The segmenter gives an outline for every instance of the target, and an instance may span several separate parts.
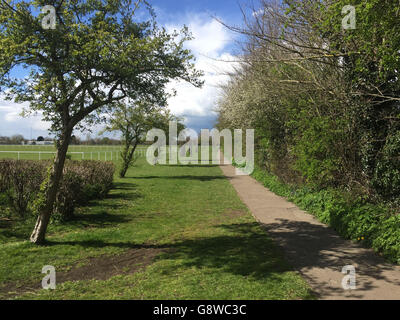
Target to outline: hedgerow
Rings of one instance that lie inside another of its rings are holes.
[[[330,225],[346,238],[361,240],[394,261],[399,262],[400,231],[399,227],[400,193],[400,80],[398,74],[400,43],[400,23],[398,17],[398,6],[395,2],[374,0],[360,1],[355,4],[357,28],[344,29],[342,9],[349,4],[347,0],[327,1],[292,0],[273,3],[263,1],[259,8],[249,16],[243,29],[232,27],[246,39],[238,65],[230,75],[230,81],[223,85],[218,105],[218,129],[254,129],[255,162],[260,169],[254,174],[275,192],[287,197],[314,214],[322,221]]]
[[[16,214],[23,218],[27,214],[29,209],[28,206],[34,199],[39,189],[39,187],[43,179],[43,174],[46,168],[46,163],[39,161],[31,162],[33,161],[1,160],[0,163],[0,191],[3,195],[3,198]]]
[[[63,177],[60,184],[54,208],[53,218],[60,220],[66,220],[71,219],[77,206],[86,204],[90,200],[104,198],[112,187],[114,172],[115,171],[114,164],[110,162],[92,161],[75,161],[67,160],[64,168]],[[51,162],[47,161],[17,160],[0,160],[0,193],[3,206],[6,205],[16,214],[23,218],[29,214],[33,215],[39,206],[43,197],[43,186],[46,182],[48,168],[51,166]]]
[[[114,172],[115,171],[114,164],[110,162],[92,161],[69,161],[65,164],[63,176],[55,204],[55,216],[61,220],[68,220],[72,218],[76,206],[85,204],[90,200],[104,198],[112,187]]]

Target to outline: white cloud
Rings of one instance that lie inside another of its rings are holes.
[[[20,114],[18,112],[12,111],[7,113],[6,113],[4,117],[5,121],[10,122],[15,122],[19,120]]]
[[[32,129],[34,136],[39,135],[47,135],[47,131],[50,127],[49,123],[42,121],[41,117],[40,115],[32,116],[24,118],[21,115],[22,110],[30,105],[27,103],[16,103],[11,101],[7,101],[0,97],[0,135],[4,135],[23,134],[26,138],[30,138],[31,130]]]
[[[214,19],[200,15],[194,16],[192,15],[187,17],[187,19],[191,19],[186,24],[191,32],[194,38],[194,40],[188,43],[187,47],[197,53],[200,54],[212,56],[215,56],[219,54],[231,40],[230,36],[227,31],[219,22]],[[167,29],[171,29],[171,27],[167,27]]]
[[[175,115],[184,117],[187,125],[192,125],[197,130],[207,124],[198,117],[205,117],[208,123],[208,127],[212,127],[213,123],[212,118],[216,119],[215,107],[215,103],[218,98],[219,85],[225,83],[229,78],[226,74],[233,71],[236,64],[234,61],[236,59],[229,53],[228,48],[233,39],[231,33],[217,21],[211,17],[206,16],[202,14],[196,15],[188,15],[176,25],[168,25],[167,30],[178,30],[181,25],[186,24],[195,38],[187,44],[187,47],[192,50],[197,59],[196,64],[197,69],[204,71],[204,77],[205,83],[203,89],[196,88],[189,84],[175,81],[170,83],[169,88],[173,88],[177,90],[177,95],[169,100],[169,106],[171,110]]]
[[[187,25],[194,36],[194,40],[187,43],[187,47],[192,50],[197,59],[196,62],[196,68],[205,72],[204,80],[205,84],[203,88],[199,89],[187,83],[174,81],[169,84],[168,89],[176,89],[177,95],[169,100],[169,106],[171,110],[175,115],[183,117],[187,125],[197,130],[201,128],[211,128],[217,115],[214,111],[219,89],[218,86],[228,80],[227,72],[233,71],[235,58],[229,52],[229,48],[232,42],[232,34],[216,20],[206,14],[201,13],[197,14],[189,14],[177,18],[177,16],[168,16],[169,20],[174,22],[165,24],[167,30],[171,32],[174,30],[180,30],[183,25]],[[46,131],[50,127],[49,123],[42,121],[40,115],[27,118],[22,118],[20,114],[23,108],[29,106],[26,104],[17,104],[9,101],[5,101],[0,98],[0,135],[9,135],[21,133],[30,138],[30,129],[37,131],[32,135],[47,135]]]

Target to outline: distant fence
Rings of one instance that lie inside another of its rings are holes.
[[[41,160],[43,154],[55,154],[56,152],[38,151],[0,151],[0,153],[17,154],[17,159],[20,160],[21,156],[21,154],[37,154],[38,156],[38,160]],[[79,154],[83,157],[81,158],[84,159],[84,153],[82,152],[68,152],[68,154]]]
[[[67,155],[80,155],[80,160],[89,160],[110,161],[119,160],[119,151],[88,151],[86,152],[68,152]],[[0,151],[0,154],[10,154],[17,155],[17,159],[20,160],[22,155],[36,155],[38,156],[29,157],[29,159],[35,158],[34,159],[42,160],[44,155],[48,155],[50,154],[55,156],[56,152],[44,151],[25,151],[11,150],[9,151]],[[141,157],[145,155],[147,149],[139,149],[135,151],[135,155]]]

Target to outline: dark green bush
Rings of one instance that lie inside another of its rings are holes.
[[[91,161],[75,161],[67,160],[65,164],[64,173],[59,187],[54,208],[55,213],[54,217],[60,220],[67,220],[72,217],[76,206],[85,204],[90,200],[104,198],[112,187],[114,173],[115,169],[113,163],[109,162]],[[50,161],[7,160],[0,160],[0,191],[3,206],[6,202],[20,217],[24,217],[30,210],[36,202],[40,201],[41,186],[45,179],[47,168],[52,165]]]
[[[39,189],[39,187],[44,178],[44,174],[46,166],[47,165],[43,162],[24,160],[2,160],[0,163],[1,188],[9,204],[20,217],[24,217],[28,210],[28,205],[35,197]]]
[[[63,177],[55,205],[56,216],[61,220],[67,220],[72,219],[76,205],[84,205],[89,201],[93,199],[100,199],[107,195],[112,187],[115,168],[113,162],[89,161],[91,160],[81,161],[72,161],[68,160],[65,165]]]
[[[2,193],[6,191],[9,187],[9,161],[0,160],[0,193]]]
[[[400,130],[389,136],[381,153],[380,152],[381,158],[377,163],[372,182],[373,187],[386,199],[393,199],[400,207]]]
[[[320,117],[315,117],[305,123],[303,128],[299,135],[298,141],[294,147],[295,153],[297,159],[295,167],[306,179],[306,181],[310,184],[322,187],[331,186],[337,181],[336,177],[340,166],[340,161],[335,147],[335,143],[341,133],[338,129],[334,128],[331,119]]]
[[[88,192],[98,192],[94,194],[97,197],[105,197],[112,187],[115,168],[114,164],[111,162],[89,161],[80,161],[80,166],[85,170],[84,180],[87,186],[90,186]]]
[[[62,221],[70,220],[73,216],[75,208],[79,201],[77,199],[82,196],[81,193],[83,189],[84,183],[83,179],[76,172],[67,169],[63,176],[62,181],[60,185],[55,204],[54,209],[55,213],[55,217]]]

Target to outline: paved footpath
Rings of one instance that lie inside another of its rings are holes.
[[[306,280],[320,299],[343,299],[400,300],[400,267],[387,263],[371,249],[366,249],[350,241],[342,239],[334,230],[319,222],[312,215],[301,210],[285,199],[274,194],[250,176],[235,176],[235,168],[230,165],[221,165],[221,169],[226,177],[228,178],[242,200],[248,207],[256,219],[265,226],[270,237],[282,248],[287,260]],[[342,286],[342,280],[344,276],[341,269],[347,265],[353,265],[356,270],[356,290],[344,290]]]

